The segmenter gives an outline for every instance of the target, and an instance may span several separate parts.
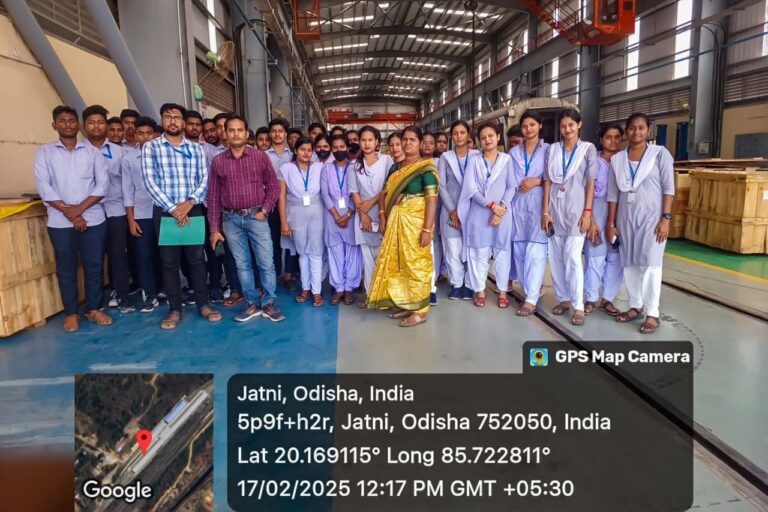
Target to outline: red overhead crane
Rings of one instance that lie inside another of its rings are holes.
[[[566,40],[575,45],[609,45],[617,42],[634,32],[636,12],[636,0],[588,0],[594,3],[593,16],[589,19],[583,19],[579,10],[574,9],[568,1],[555,0],[546,2],[541,0],[523,0],[524,4],[542,20],[555,30]]]
[[[292,0],[292,5],[294,17],[294,30],[299,41],[313,41],[320,40],[321,36],[320,0]]]

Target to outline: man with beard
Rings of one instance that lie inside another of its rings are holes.
[[[210,144],[214,146],[218,146],[220,142],[217,129],[216,124],[213,119],[207,118],[203,120],[203,136],[205,143]]]
[[[271,146],[271,142],[268,127],[263,126],[256,129],[256,148],[266,152]]]
[[[167,103],[160,108],[161,123],[164,133],[158,138],[146,143],[142,150],[142,167],[145,186],[155,206],[154,211],[155,226],[162,240],[161,218],[172,217],[180,227],[190,223],[190,217],[203,216],[202,203],[206,196],[208,181],[208,166],[200,145],[186,140],[183,134],[185,108],[179,104]],[[179,272],[182,252],[189,264],[196,304],[202,317],[211,322],[221,321],[222,315],[208,304],[206,269],[203,248],[201,244],[177,246],[166,245],[160,246],[160,255],[163,267],[163,279],[166,289],[170,311],[161,324],[162,329],[175,329],[181,320],[182,296]]]

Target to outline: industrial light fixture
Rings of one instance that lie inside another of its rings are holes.
[[[334,64],[324,65],[318,66],[318,69],[322,70],[329,69],[333,69],[346,66],[352,66],[363,65],[365,61],[358,61],[356,62],[344,63]]]
[[[429,43],[440,44],[444,44],[460,46],[468,46],[472,43],[465,41],[454,41],[442,39],[429,38],[419,37],[415,35],[410,35],[407,37],[416,39],[417,42]]]
[[[362,78],[362,75],[357,75],[355,76],[338,77],[336,78],[322,79],[321,82],[324,83],[342,81],[346,81],[358,79]]]
[[[328,47],[314,48],[315,52],[328,51],[338,50],[342,50],[366,46],[369,44],[366,42],[364,43],[357,43],[345,44]]]
[[[449,66],[446,64],[420,63],[412,61],[405,61],[402,57],[398,57],[395,59],[402,61],[402,65],[406,65],[424,67],[442,68],[446,68]]]

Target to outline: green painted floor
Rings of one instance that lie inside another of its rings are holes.
[[[688,240],[668,240],[666,248],[667,253],[733,271],[768,280],[768,255],[742,255],[708,247]]]

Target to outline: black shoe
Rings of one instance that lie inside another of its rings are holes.
[[[124,314],[136,311],[136,307],[132,304],[126,299],[123,299],[118,301],[118,305],[117,307],[119,312],[123,314]]]
[[[461,298],[462,300],[471,301],[474,299],[474,293],[470,288],[466,287],[462,287],[462,293]]]
[[[430,296],[430,304],[431,306],[435,306],[438,304],[438,300],[437,295],[436,293],[431,293]]]
[[[150,313],[154,311],[159,305],[159,301],[156,297],[151,295],[146,297],[143,303],[140,308],[140,312],[145,313]]]
[[[448,297],[450,301],[451,300],[457,300],[461,299],[462,295],[462,289],[458,287],[453,287]]]
[[[221,303],[224,301],[224,297],[223,293],[221,289],[213,289],[210,293],[210,301],[213,303]]]
[[[262,308],[262,315],[270,320],[274,322],[279,322],[285,320],[284,314],[278,309],[274,302],[271,302]]]

